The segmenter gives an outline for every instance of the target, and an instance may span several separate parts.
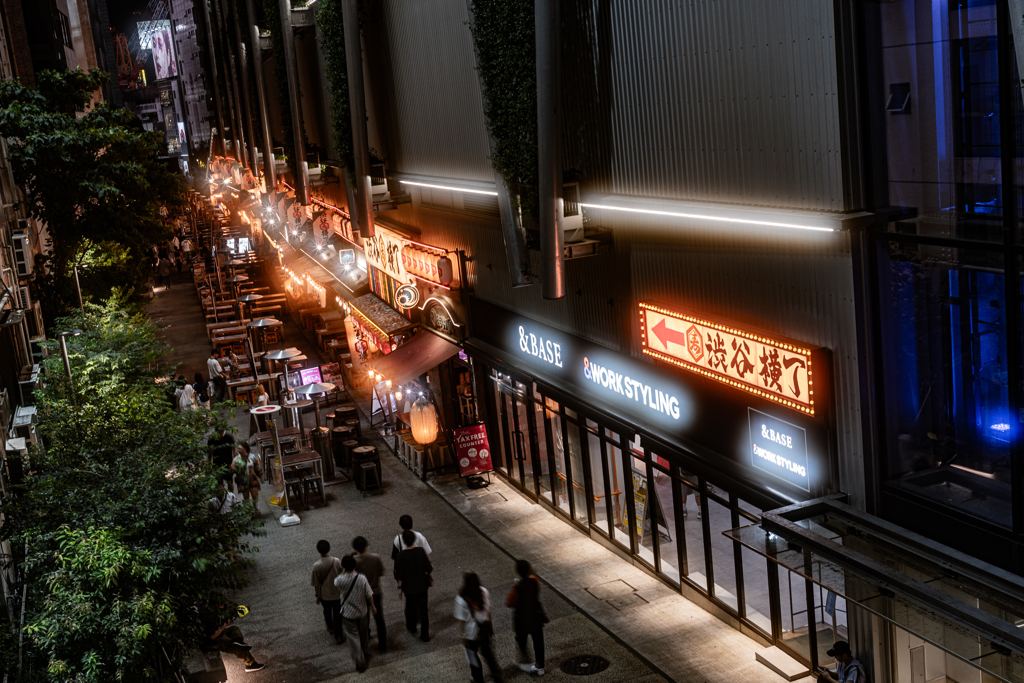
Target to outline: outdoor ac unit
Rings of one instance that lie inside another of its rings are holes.
[[[11,407],[8,391],[5,388],[0,394],[0,432],[6,433],[10,427],[11,413],[10,415]]]
[[[34,263],[31,247],[29,233],[25,232],[19,232],[12,235],[17,271],[19,277],[27,277],[31,275],[33,271]]]
[[[33,406],[35,401],[33,392],[40,387],[40,367],[38,364],[28,365],[23,367],[19,376],[20,404],[23,406]]]
[[[5,446],[8,459],[15,456],[22,458],[27,458],[28,454],[28,445],[24,438],[12,438],[7,441]]]
[[[33,444],[37,443],[37,434],[35,424],[37,420],[37,408],[34,406],[18,406],[12,425],[13,433],[14,438],[23,438],[29,443]]]

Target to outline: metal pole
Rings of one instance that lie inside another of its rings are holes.
[[[85,321],[85,317],[83,300],[82,293],[80,285],[79,277],[79,273],[78,269],[79,267],[76,263],[74,266],[74,274],[77,294],[79,306],[81,311],[84,325]]]
[[[560,0],[535,0],[538,142],[539,225],[542,261],[541,274],[542,296],[547,299],[565,298],[564,265],[564,233],[561,225],[562,203],[562,182],[560,140],[560,78],[561,74],[560,55]]]
[[[214,0],[214,18],[218,35],[221,41],[225,64],[225,78],[226,94],[228,102],[228,116],[231,120],[232,132],[231,137],[233,144],[233,155],[235,160],[241,162],[242,158],[240,148],[240,119],[237,115],[237,87],[235,83],[235,77],[233,59],[228,48],[229,43],[226,39],[225,32],[225,21],[222,16],[220,0]]]
[[[256,138],[253,126],[253,120],[250,105],[251,94],[248,73],[248,58],[242,38],[240,23],[238,2],[232,6],[232,14],[242,86],[243,106],[246,127],[246,133],[249,145],[249,167],[253,174],[259,175],[256,158]],[[258,44],[253,50],[258,51]]]
[[[210,62],[218,134],[220,141],[222,155],[226,157],[226,147],[224,135],[224,124],[220,91],[219,90],[216,56],[213,37],[212,24],[209,7],[208,0],[199,0],[202,10],[206,31],[206,39]],[[211,151],[213,146],[211,137]]]
[[[62,359],[69,383],[71,400],[74,407],[77,407],[74,385],[69,360],[66,341],[66,337],[65,333],[61,333],[59,337]]]
[[[261,122],[264,150],[263,166],[266,179],[266,189],[268,193],[276,191],[276,172],[273,151],[273,146],[267,111],[264,80],[262,50],[260,44],[259,29],[255,22],[255,16],[253,0],[246,0],[247,11],[253,52],[253,66],[254,70],[258,104]]]
[[[373,237],[375,233],[373,218],[371,183],[369,172],[370,165],[366,118],[365,95],[362,62],[361,37],[359,27],[358,0],[342,0],[344,30],[350,111],[352,123],[355,199],[355,209],[360,235],[365,238]]]
[[[292,116],[292,132],[296,159],[294,159],[295,195],[301,206],[309,206],[307,166],[305,164],[305,150],[303,134],[302,116],[296,59],[294,33],[292,26],[291,7],[290,0],[279,0],[280,13],[285,55],[289,97]]]

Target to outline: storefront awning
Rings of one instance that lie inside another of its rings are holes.
[[[395,351],[383,357],[374,364],[374,370],[397,385],[403,385],[446,360],[459,352],[459,347],[432,333],[422,331]]]
[[[412,329],[415,325],[411,321],[398,313],[385,302],[374,294],[370,293],[348,301],[355,314],[366,321],[379,333],[384,337],[390,338],[395,335]]]

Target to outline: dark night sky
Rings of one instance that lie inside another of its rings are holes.
[[[136,21],[147,20],[151,17],[147,5],[147,0],[108,0],[108,9],[111,26],[116,29],[115,33],[123,32],[127,36],[130,49],[133,44],[133,36],[136,31]],[[147,50],[144,67],[146,71],[146,76],[151,84],[154,78],[154,69],[151,53]]]

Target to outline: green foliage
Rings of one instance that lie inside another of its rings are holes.
[[[296,153],[292,128],[292,114],[290,104],[285,56],[285,49],[278,0],[264,0],[264,13],[265,29],[270,32],[279,100],[279,109],[283,132],[283,148],[289,165],[294,175],[295,169]]]
[[[26,211],[47,225],[52,251],[33,282],[36,297],[43,301],[48,323],[77,304],[71,265],[82,262],[90,252],[97,268],[82,282],[84,291],[107,297],[112,285],[139,292],[149,275],[145,266],[147,246],[170,234],[159,214],[161,204],[173,209],[183,201],[183,180],[179,172],[157,159],[166,150],[161,132],[146,132],[133,112],[101,103],[78,118],[74,111],[83,109],[93,91],[108,79],[99,70],[62,72],[43,71],[37,75],[39,88],[29,88],[16,81],[0,82],[0,135],[7,138],[15,181],[24,188]]]
[[[538,168],[534,0],[471,0],[473,19],[471,26],[485,101],[485,114],[489,131],[494,141],[492,164],[512,190],[524,195],[530,188],[536,188]]]
[[[350,111],[344,31],[341,0],[321,0],[316,9],[316,19],[317,29],[320,33],[327,77],[330,84],[331,96],[331,119],[335,134],[336,151],[339,159],[347,167],[353,162],[351,116]]]
[[[261,532],[243,505],[223,515],[206,504],[216,493],[219,474],[206,457],[205,436],[215,416],[207,411],[174,412],[155,380],[158,358],[166,349],[157,341],[157,331],[140,310],[124,309],[125,299],[118,295],[100,305],[88,304],[85,319],[78,315],[57,321],[60,329],[84,328],[82,336],[68,338],[69,357],[76,385],[77,408],[71,402],[71,390],[58,353],[46,361],[50,382],[37,395],[44,448],[32,452],[31,473],[16,498],[5,509],[4,535],[16,548],[27,547],[23,567],[28,579],[26,630],[30,652],[46,672],[45,681],[96,683],[111,681],[172,681],[164,651],[174,664],[203,638],[199,610],[226,602],[225,592],[243,587],[248,554],[254,551],[244,537]]]

